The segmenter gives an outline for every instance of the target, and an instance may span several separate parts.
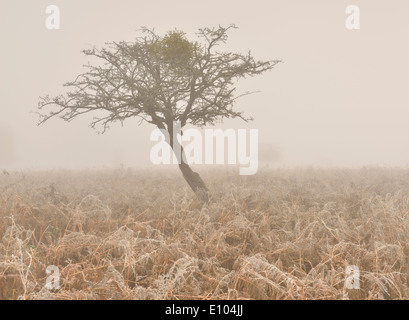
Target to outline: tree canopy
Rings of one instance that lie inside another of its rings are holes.
[[[40,124],[53,117],[59,117],[68,122],[77,116],[95,111],[104,111],[93,118],[91,127],[101,126],[103,133],[111,123],[118,121],[122,122],[128,118],[135,117],[153,124],[170,132],[173,121],[180,121],[182,127],[188,123],[198,126],[213,125],[218,119],[239,117],[244,120],[250,120],[234,109],[234,102],[241,95],[236,95],[235,83],[238,79],[260,74],[273,68],[280,60],[264,61],[257,61],[250,53],[244,54],[217,51],[218,46],[226,42],[229,30],[237,27],[233,25],[228,27],[208,28],[201,29],[196,33],[200,41],[189,41],[184,33],[177,30],[168,32],[165,36],[156,35],[155,31],[143,27],[141,35],[132,42],[112,42],[100,49],[95,48],[82,51],[86,56],[99,59],[100,63],[86,65],[86,71],[78,76],[75,80],[64,84],[70,90],[67,94],[54,97],[45,96],[40,98],[39,109],[44,111],[40,114]],[[44,109],[51,105],[57,108],[45,113]]]

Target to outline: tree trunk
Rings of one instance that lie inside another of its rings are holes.
[[[184,178],[199,200],[203,203],[209,203],[210,199],[209,198],[209,192],[204,182],[201,178],[199,174],[193,171],[188,164],[184,160],[185,158],[184,153],[183,146],[180,145],[178,141],[174,141],[173,132],[173,127],[169,127],[168,131],[170,140],[169,143],[173,151],[178,150],[180,151],[180,162],[179,167],[182,173]]]
[[[182,160],[182,162],[179,166],[184,178],[194,192],[198,198],[198,199],[204,203],[209,203],[209,192],[204,182],[201,178],[200,175],[192,170],[189,165]]]

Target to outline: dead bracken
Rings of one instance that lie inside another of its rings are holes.
[[[107,171],[74,171],[32,172],[14,173],[0,180],[0,299],[409,299],[409,171],[405,169],[375,168],[349,169],[290,169],[260,170],[256,176],[238,176],[236,170],[214,169],[204,172],[203,177],[212,188],[211,202],[203,207],[176,171],[143,171],[122,169]],[[45,290],[46,268],[51,265],[58,266],[60,274],[60,288],[53,290]],[[360,267],[360,289],[350,289],[345,286],[347,266]]]

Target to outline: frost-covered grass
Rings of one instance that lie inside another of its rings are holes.
[[[260,172],[256,176],[242,177],[235,171],[204,171],[198,167],[212,194],[212,203],[204,209],[199,205],[179,172],[123,170],[70,172],[26,172],[0,176],[0,299],[409,299],[409,170],[380,168],[346,169],[282,169]],[[345,288],[345,268],[350,265],[359,266],[361,279],[359,290]],[[54,264],[60,268],[60,289],[50,291],[44,288],[47,276],[46,267]]]

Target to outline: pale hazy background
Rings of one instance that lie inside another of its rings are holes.
[[[88,127],[88,118],[79,118],[70,123],[55,119],[40,127],[36,126],[37,116],[29,112],[36,111],[39,95],[62,93],[62,83],[73,79],[87,62],[80,50],[114,40],[132,40],[141,26],[154,27],[159,34],[175,28],[184,30],[192,40],[198,28],[234,23],[240,28],[232,32],[226,50],[246,52],[250,48],[255,57],[262,59],[283,59],[285,62],[269,73],[241,82],[239,90],[261,90],[259,94],[248,96],[239,101],[238,106],[256,119],[248,125],[238,120],[226,122],[226,126],[240,128],[258,128],[260,143],[276,148],[281,156],[277,165],[310,165],[351,166],[372,165],[407,166],[409,162],[409,0],[381,1],[366,0],[330,1],[326,0],[202,1],[68,0],[24,0],[0,0],[0,168],[13,169],[27,168],[36,169],[117,166],[122,163],[126,166],[149,166],[150,134],[153,127],[149,125],[137,126],[137,121],[129,120],[122,129],[118,124],[102,136]],[[361,8],[361,31],[348,31],[345,27],[345,9],[352,3]],[[46,30],[45,25],[45,9],[50,4],[59,5],[61,12],[61,30]]]

